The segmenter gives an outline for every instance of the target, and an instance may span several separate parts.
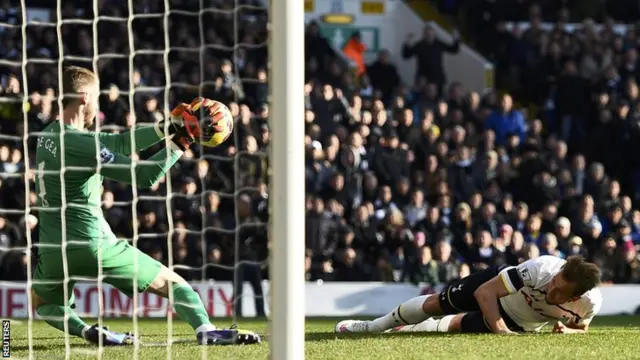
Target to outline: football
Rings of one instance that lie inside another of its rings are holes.
[[[204,146],[209,147],[215,147],[225,142],[230,136],[233,130],[234,120],[229,108],[221,102],[201,97],[199,97],[191,103],[191,112],[200,119],[202,129],[212,129],[208,124],[212,123],[216,126],[218,131],[208,133],[204,130],[199,143]]]

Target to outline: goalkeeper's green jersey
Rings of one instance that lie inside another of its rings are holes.
[[[115,243],[117,240],[103,216],[101,205],[102,182],[104,177],[118,181],[133,183],[131,154],[144,149],[160,141],[164,137],[158,126],[139,127],[134,130],[135,148],[132,148],[131,133],[114,134],[79,131],[69,125],[64,125],[64,144],[61,140],[62,136],[60,123],[56,121],[43,130],[37,141],[36,164],[36,184],[37,204],[39,208],[40,253],[59,251],[63,236],[63,194],[66,194],[66,202],[65,221],[67,249],[89,246],[95,250],[105,243]],[[141,187],[150,187],[161,178],[181,156],[182,151],[171,143],[170,150],[162,149],[146,162],[135,164],[135,185]]]

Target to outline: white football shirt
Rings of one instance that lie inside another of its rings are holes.
[[[550,305],[545,300],[545,295],[549,284],[554,276],[559,273],[566,261],[553,256],[542,256],[527,261],[515,267],[508,267],[502,270],[499,275],[510,294],[500,299],[501,306],[511,319],[526,331],[538,331],[551,320],[571,320],[578,324],[588,324],[599,311],[602,303],[602,297],[598,288],[593,289],[582,295],[578,300],[560,305]],[[515,273],[511,269],[517,269],[517,279]]]

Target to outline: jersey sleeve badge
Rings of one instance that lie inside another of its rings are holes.
[[[103,148],[100,152],[100,160],[102,164],[108,164],[112,163],[115,159],[115,154],[107,148]]]
[[[522,267],[524,268],[519,269],[519,273],[522,280],[530,282],[531,280],[531,276],[529,271],[526,267]]]

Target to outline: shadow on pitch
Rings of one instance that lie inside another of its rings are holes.
[[[59,337],[34,337],[33,342],[32,349],[36,351],[41,350],[50,350],[53,348],[64,348],[65,346],[64,340]],[[166,346],[166,333],[158,332],[150,333],[141,334],[140,338],[141,342],[141,347],[149,347]],[[189,340],[194,337],[192,333],[173,333],[174,344],[191,343],[195,341]],[[85,349],[98,350],[98,345],[86,342],[72,342],[69,346],[73,349]],[[11,349],[18,351],[29,351],[29,345],[12,345]],[[60,340],[56,342],[49,342],[46,344],[35,344],[36,341],[42,341],[44,340]],[[27,340],[27,337],[14,338],[11,340]],[[122,348],[120,347],[110,347],[108,346],[104,348]],[[127,346],[121,347],[126,348]]]
[[[140,333],[141,339],[142,337],[149,338],[158,338],[158,339],[167,337],[167,332],[158,332],[148,333]],[[37,337],[33,336],[33,342],[45,340],[60,340],[64,347],[64,340],[61,339],[61,337],[52,336],[48,337],[37,336]],[[172,336],[175,337],[194,337],[194,333],[188,333],[173,333]],[[19,341],[28,341],[28,338],[25,336],[21,336],[19,337],[12,337],[12,340]],[[75,337],[71,337],[71,339],[76,339]]]
[[[50,351],[53,349],[64,349],[65,347],[64,341],[61,343],[35,344],[32,346],[32,350],[37,351]],[[86,349],[92,351],[98,351],[98,346],[90,343],[74,343],[70,345],[71,350]],[[158,342],[141,342],[140,347],[141,349],[155,347],[167,347],[167,343],[160,341]],[[180,345],[187,344],[191,345],[196,344],[195,339],[179,338],[175,338],[172,345]],[[29,345],[13,345],[10,349],[17,351],[29,351]],[[130,349],[134,346],[105,346],[104,349]]]
[[[32,349],[35,351],[50,351],[54,348],[64,348],[65,346],[64,342],[58,344],[50,344],[52,343],[44,344],[33,344]],[[97,346],[88,343],[86,344],[71,344],[71,349],[84,349],[97,350]],[[30,346],[26,345],[12,345],[11,348],[12,351],[28,351]]]

